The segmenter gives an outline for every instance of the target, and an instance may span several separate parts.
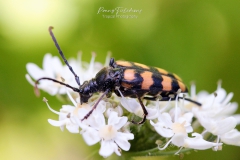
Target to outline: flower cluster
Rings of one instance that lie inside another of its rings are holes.
[[[121,155],[121,150],[135,152],[135,150],[142,151],[152,149],[154,145],[157,150],[154,150],[155,155],[160,155],[170,144],[175,146],[179,149],[174,153],[177,154],[185,148],[199,150],[203,150],[211,148],[215,151],[222,149],[222,143],[226,144],[240,146],[240,132],[235,128],[240,122],[240,115],[234,114],[239,104],[230,102],[233,96],[233,92],[228,94],[221,86],[219,81],[216,91],[210,94],[203,90],[197,94],[194,83],[191,87],[191,91],[190,95],[178,94],[175,101],[170,100],[166,102],[142,100],[148,113],[146,122],[140,127],[130,122],[132,119],[143,118],[143,112],[140,104],[137,99],[126,97],[125,98],[119,90],[121,97],[117,97],[114,93],[111,98],[103,98],[98,104],[95,110],[90,114],[88,114],[91,110],[93,106],[101,95],[101,93],[92,96],[87,104],[80,104],[79,96],[74,92],[69,90],[64,86],[45,80],[37,86],[51,95],[67,95],[69,101],[71,101],[72,105],[63,105],[59,112],[52,109],[44,97],[44,100],[51,111],[59,116],[58,120],[49,119],[48,122],[52,125],[58,127],[63,131],[65,127],[71,133],[76,133],[81,134],[88,145],[93,145],[99,142],[101,146],[99,153],[102,157],[107,157],[114,153]],[[67,66],[62,64],[59,58],[46,53],[43,62],[43,69],[32,63],[28,63],[26,67],[29,74],[26,74],[26,78],[30,84],[34,85],[34,81],[42,77],[48,77],[60,80],[64,78],[65,82],[73,86],[76,85],[74,77],[69,70]],[[104,65],[95,62],[95,53],[93,55],[90,63],[82,62],[79,55],[78,60],[72,59],[68,62],[80,77],[81,82],[91,79]],[[139,136],[140,135],[147,140],[150,136],[157,144],[137,145]],[[183,99],[178,99],[178,96],[187,97],[202,104],[202,107]],[[107,65],[109,60],[109,56],[107,56],[105,65]],[[132,149],[133,146],[140,146],[136,150]]]

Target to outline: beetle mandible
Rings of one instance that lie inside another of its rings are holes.
[[[103,93],[95,103],[92,108],[89,112],[82,120],[87,119],[91,114],[97,106],[98,104],[105,96],[109,98],[113,92],[118,96],[121,96],[121,94],[125,97],[137,98],[142,108],[143,112],[143,119],[138,122],[132,121],[132,123],[137,124],[142,124],[146,121],[146,117],[148,113],[141,99],[153,100],[166,101],[171,100],[175,100],[175,98],[170,98],[173,94],[174,96],[180,92],[183,93],[189,92],[186,86],[182,81],[183,80],[175,74],[170,73],[162,68],[153,67],[138,63],[126,61],[116,61],[112,58],[110,59],[109,66],[102,69],[97,73],[95,77],[88,81],[86,81],[81,85],[78,75],[77,75],[69,64],[64,55],[52,31],[53,27],[49,26],[49,32],[59,53],[67,66],[74,76],[79,88],[73,87],[67,84],[57,80],[51,78],[45,77],[39,79],[35,82],[35,86],[37,89],[37,84],[42,80],[50,80],[54,82],[58,83],[72,89],[74,92],[78,92],[80,96],[80,103],[87,103],[89,99],[94,93],[101,92]],[[188,98],[178,97],[179,99],[183,99],[191,102],[197,104],[195,105],[201,106],[201,104]]]

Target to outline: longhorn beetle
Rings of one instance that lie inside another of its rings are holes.
[[[49,32],[56,47],[59,53],[67,66],[74,76],[79,88],[76,88],[69,85],[60,81],[47,77],[43,77],[39,79],[35,82],[35,86],[37,89],[37,84],[42,80],[50,80],[54,82],[58,83],[72,89],[74,92],[78,92],[80,96],[80,103],[87,103],[89,99],[94,93],[99,92],[104,92],[100,97],[95,103],[90,111],[85,116],[82,120],[87,119],[96,108],[98,104],[105,96],[109,98],[113,91],[117,96],[121,96],[120,91],[124,97],[137,98],[142,108],[143,112],[143,119],[138,122],[132,121],[132,123],[137,124],[142,124],[146,121],[146,117],[148,113],[141,99],[153,100],[152,101],[158,100],[162,101],[175,100],[175,98],[170,98],[172,94],[175,96],[180,90],[182,94],[188,92],[186,85],[181,81],[183,80],[175,74],[170,73],[163,69],[155,67],[151,67],[143,64],[133,62],[125,61],[115,61],[112,57],[110,60],[109,66],[102,69],[97,73],[95,77],[88,81],[86,81],[81,85],[78,75],[74,71],[66,59],[52,31],[53,27],[49,26]],[[178,97],[178,99],[184,99],[193,103],[201,107],[201,104],[188,98]]]

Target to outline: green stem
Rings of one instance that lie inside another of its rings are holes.
[[[153,149],[143,151],[135,152],[124,152],[123,155],[129,157],[127,156],[131,157],[146,156],[159,156],[170,155],[174,155],[178,150],[165,151],[161,151],[157,148],[153,148]],[[193,149],[186,148],[184,149],[183,149],[178,153],[183,153],[191,150]]]

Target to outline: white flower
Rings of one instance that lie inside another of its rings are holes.
[[[64,130],[64,126],[66,126],[66,128],[69,132],[74,133],[79,133],[79,126],[78,124],[72,115],[73,115],[75,108],[75,107],[68,105],[63,105],[61,110],[59,111],[61,112],[58,112],[52,109],[47,102],[47,100],[44,100],[46,103],[49,109],[54,113],[59,115],[59,121],[54,120],[50,119],[48,119],[48,122],[52,125],[58,127],[63,131]]]
[[[45,99],[47,105],[51,111],[59,115],[59,121],[50,119],[48,121],[51,125],[59,127],[63,130],[64,126],[72,133],[79,133],[79,128],[81,128],[80,134],[81,133],[85,141],[89,145],[93,145],[100,141],[101,147],[99,153],[101,155],[104,157],[109,157],[114,151],[117,155],[121,155],[120,150],[119,152],[119,147],[126,151],[130,149],[130,143],[127,141],[134,138],[134,135],[128,131],[126,131],[126,128],[120,131],[127,123],[127,117],[118,117],[118,113],[113,110],[112,111],[109,107],[108,111],[108,124],[105,124],[105,118],[103,114],[106,108],[106,102],[102,100],[99,103],[96,109],[87,118],[83,120],[84,117],[88,114],[91,109],[91,107],[95,103],[85,104],[80,105],[76,102],[68,91],[66,91],[70,100],[71,100],[74,106],[67,105],[63,105],[63,108],[58,112],[53,110],[49,105]]]
[[[180,112],[182,112],[178,106],[178,102],[176,100],[175,104],[175,108],[169,112],[173,115],[171,115],[165,112],[159,115],[157,124],[156,122],[155,124],[151,119],[150,123],[161,136],[165,137],[170,139],[166,144],[165,146],[161,148],[159,147],[160,150],[164,150],[170,143],[174,144],[176,146],[181,147],[179,151],[176,154],[184,147],[186,148],[199,149],[207,149],[212,147],[221,145],[221,143],[215,143],[209,142],[203,139],[203,137],[197,133],[193,133],[192,135],[196,137],[194,138],[188,137],[188,133],[194,132],[193,131],[191,124],[193,116],[193,113],[189,112],[183,114]]]
[[[51,108],[45,99],[44,100],[46,103],[49,109],[54,113],[59,115],[59,119],[58,121],[50,119],[48,119],[48,121],[51,125],[59,127],[63,131],[65,125],[69,132],[74,133],[79,133],[79,127],[83,126],[84,124],[87,125],[92,124],[93,120],[92,116],[93,117],[96,119],[96,117],[104,112],[106,107],[106,103],[104,101],[100,101],[98,105],[98,106],[88,118],[82,121],[81,120],[88,114],[91,109],[91,105],[93,104],[83,104],[81,105],[75,101],[71,95],[68,91],[66,87],[66,92],[69,98],[72,102],[74,106],[68,105],[63,105],[59,112],[56,111]]]
[[[131,133],[124,133],[119,130],[127,123],[127,117],[118,117],[117,112],[112,111],[109,116],[107,125],[105,122],[105,119],[103,115],[104,114],[99,114],[99,116],[94,118],[95,119],[94,123],[90,124],[88,125],[90,126],[81,126],[83,129],[82,133],[83,137],[87,144],[92,145],[100,141],[101,145],[100,152],[98,153],[104,157],[108,157],[109,156],[114,152],[118,155],[120,156],[121,154],[119,150],[119,147],[127,152],[130,148],[130,144],[127,140],[132,140],[135,136]]]
[[[47,54],[44,56],[43,63],[43,69],[40,69],[36,64],[32,63],[27,63],[26,67],[29,74],[26,74],[26,78],[30,84],[34,86],[36,84],[35,83],[31,78],[31,77],[35,80],[36,80],[43,77],[47,77],[58,80],[58,81],[62,81],[62,77],[63,78],[65,83],[67,83],[71,85],[74,83],[74,78],[73,76],[66,65],[62,65],[61,61],[60,60],[57,56],[52,56],[51,54]],[[57,83],[53,82],[49,80],[42,80],[38,86],[38,88],[43,90],[47,92],[51,95],[56,95],[57,93],[62,94],[66,94],[64,86],[61,85]]]
[[[192,117],[192,113],[186,113],[181,117],[179,117],[174,123],[169,113],[163,113],[158,116],[158,121],[156,124],[151,120],[150,122],[154,127],[158,133],[164,137],[169,138],[173,136],[175,135],[173,134],[181,133],[186,134],[192,132],[192,130],[193,130],[189,121],[191,121]],[[191,118],[189,119],[185,118],[187,117]],[[188,114],[191,116],[186,116]]]
[[[196,107],[195,106],[194,111],[203,113],[208,117],[219,119],[227,117],[231,115],[237,110],[238,106],[238,105],[236,102],[230,103],[231,98],[232,100],[233,94],[233,93],[226,94],[228,93],[222,88],[221,89],[221,85],[219,82],[217,90],[214,93],[210,94],[205,91],[202,91],[197,94],[194,98],[194,99],[202,104],[202,106],[200,107]],[[194,84],[192,87],[195,88]]]
[[[210,118],[206,116],[205,116],[199,112],[197,113],[196,111],[197,117],[198,119],[201,124],[207,131],[212,133],[212,134],[221,136],[222,135],[225,133],[229,132],[230,130],[234,129],[237,123],[236,124],[236,119],[232,117],[228,117],[223,119],[218,119]]]
[[[234,129],[236,127],[238,118],[236,117],[238,116],[231,116],[236,110],[238,106],[237,103],[230,103],[231,98],[233,97],[233,93],[231,93],[227,94],[225,90],[223,88],[222,89],[220,84],[219,84],[217,89],[213,94],[209,94],[205,92],[200,93],[197,97],[198,101],[202,102],[202,107],[194,107],[192,110],[195,115],[195,116],[200,123],[205,129],[204,133],[209,132],[217,136],[217,142],[221,141],[228,144],[239,145],[238,142],[240,139],[239,133],[238,131]],[[217,146],[213,149],[218,150]],[[233,138],[235,138],[235,141],[233,141]]]
[[[156,122],[155,124],[152,120],[150,120],[150,124],[154,127],[158,134],[159,134],[164,137],[169,138],[171,138],[169,142],[171,142],[176,145],[179,146],[183,146],[184,142],[184,139],[188,136],[187,134],[193,131],[193,130],[190,123],[189,122],[192,118],[191,113],[187,113],[183,115],[183,116],[176,119],[176,121],[173,121],[169,113],[163,113],[159,115],[157,124]],[[161,150],[166,148],[167,147],[169,143],[167,143],[164,148],[160,148]],[[190,116],[185,116],[186,114],[190,114]],[[185,118],[187,117],[191,118],[189,119]]]

